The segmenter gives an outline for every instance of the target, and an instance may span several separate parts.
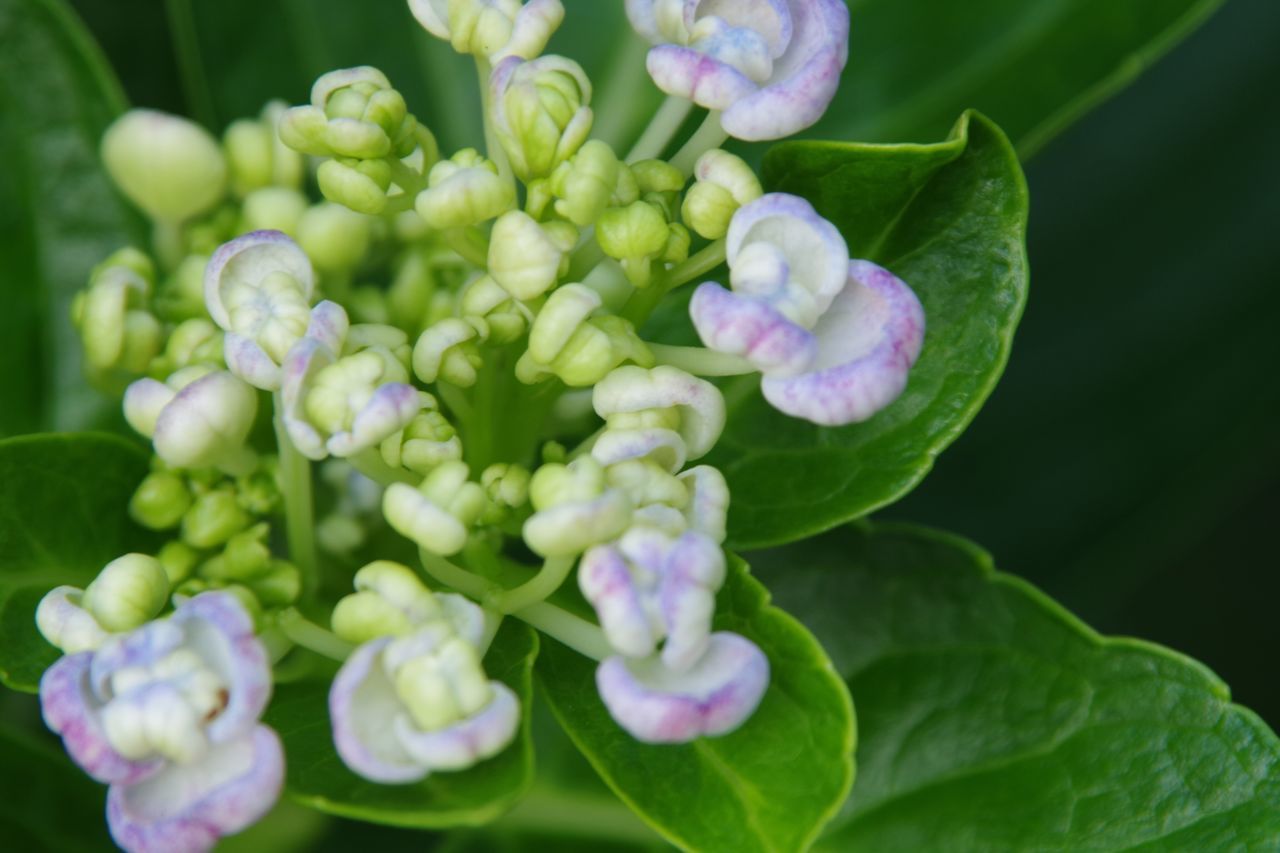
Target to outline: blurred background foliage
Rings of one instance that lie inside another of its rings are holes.
[[[854,0],[854,35],[841,105],[812,135],[884,141],[938,140],[964,105],[982,108],[1009,131],[1025,157],[1031,193],[1031,297],[1007,373],[982,414],[919,488],[882,515],[926,523],[967,536],[992,551],[1001,569],[1026,577],[1103,633],[1135,635],[1171,646],[1205,662],[1232,686],[1236,699],[1280,726],[1280,690],[1273,667],[1279,563],[1267,544],[1267,529],[1280,512],[1280,286],[1280,200],[1280,114],[1274,107],[1280,75],[1280,5],[1272,0],[1232,0],[1138,81],[1056,136],[1066,123],[1126,80],[1217,4],[1184,0],[1107,0],[1100,8],[1120,28],[1141,9],[1182,6],[1178,25],[1109,79],[1054,111],[1028,111],[1006,93],[1020,88],[1051,96],[1068,83],[1049,60],[1038,74],[1019,76],[1018,56],[1055,49],[1047,34],[1072,22],[1036,12],[1056,3],[992,0],[988,18],[966,17],[951,0],[898,3]],[[121,82],[123,93],[108,91],[49,118],[83,130],[103,123],[125,97],[132,104],[188,113],[216,130],[275,96],[302,103],[315,76],[333,67],[369,63],[383,67],[448,149],[480,139],[470,67],[412,25],[401,0],[355,3],[332,0],[75,0],[75,6]],[[71,393],[55,412],[44,396],[42,372],[59,388],[77,386],[73,368],[39,361],[70,338],[57,302],[25,303],[7,288],[0,335],[24,341],[35,363],[2,371],[0,434],[110,422],[114,415]],[[0,180],[0,255],[22,259],[24,242],[64,221],[87,227],[58,253],[60,269],[84,271],[137,225],[90,175],[74,199],[48,197],[47,222],[36,224],[12,198],[39,195],[40,172],[29,167],[35,187]],[[552,46],[578,57],[605,89],[612,69],[643,55],[636,45],[596,38],[622,4],[570,1],[572,26]],[[271,823],[255,831],[272,849],[346,849],[352,843],[423,849],[423,835],[311,820],[316,826],[304,844],[274,846]],[[999,15],[1020,16],[1016,42],[985,64],[966,60],[968,45]],[[13,80],[0,93],[0,131],[23,125]],[[9,725],[30,731],[32,705],[10,693],[0,704]],[[500,836],[463,834],[449,840],[448,850],[494,849]],[[1113,69],[1112,46],[1102,42],[1073,62]],[[64,148],[31,153],[27,165],[57,170]],[[8,71],[41,55],[18,56],[7,45]],[[648,83],[626,95],[640,101],[658,98]],[[34,262],[5,276],[49,275]],[[625,120],[602,114],[602,126],[625,133]],[[0,132],[0,153],[9,160],[14,133]],[[295,842],[301,817],[285,815]]]

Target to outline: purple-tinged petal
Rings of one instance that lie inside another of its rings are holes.
[[[767,401],[782,412],[832,427],[866,420],[901,395],[922,346],[925,322],[924,311],[911,289],[890,272],[868,261],[850,261],[847,286],[815,328],[820,350],[810,372],[791,377],[766,377],[761,385]]]
[[[313,306],[305,337],[318,341],[335,353],[340,353],[350,328],[350,321],[347,313],[342,306],[329,300],[324,300]]]
[[[148,668],[179,648],[183,640],[182,631],[169,620],[158,620],[147,623],[131,632],[115,635],[95,653],[89,667],[90,684],[95,694],[105,701],[112,696],[112,677],[118,671],[125,668]]]
[[[494,695],[489,704],[473,715],[443,729],[427,732],[416,728],[406,714],[396,717],[393,724],[397,736],[410,756],[428,771],[447,771],[464,769],[501,751],[515,738],[520,718],[520,704],[514,692],[504,684],[492,680],[489,685]]]
[[[183,632],[185,643],[198,652],[227,687],[228,704],[207,726],[206,732],[211,742],[218,743],[238,737],[260,717],[270,698],[272,687],[271,665],[265,648],[256,635],[252,618],[234,595],[219,591],[200,593],[180,606],[170,621]]]
[[[215,251],[206,268],[203,283],[206,306],[215,323],[224,330],[231,331],[229,312],[224,304],[222,291],[228,279],[235,279],[239,282],[256,284],[274,272],[285,272],[294,278],[302,289],[304,298],[309,301],[314,288],[314,273],[309,260],[302,250],[291,238],[279,231],[263,230],[248,233],[224,244]]]
[[[424,778],[428,771],[410,757],[395,732],[394,721],[406,713],[392,683],[383,669],[381,657],[393,638],[389,636],[376,639],[361,645],[345,662],[332,683],[329,695],[329,708],[336,750],[343,761],[352,771],[372,781],[390,784],[413,782]]]
[[[220,744],[198,760],[188,764],[170,764],[150,778],[134,784],[113,784],[108,794],[107,817],[113,840],[129,853],[202,853],[212,848],[221,837],[241,831],[260,819],[273,807],[280,794],[284,776],[284,755],[279,739],[269,727],[258,725],[234,739]]]
[[[820,315],[844,287],[849,259],[847,244],[836,227],[818,214],[808,201],[798,196],[782,193],[769,193],[735,211],[726,236],[726,258],[732,271],[738,257],[748,244],[758,241],[773,245],[783,255],[791,281],[801,286],[812,295],[816,312]]]
[[[135,782],[156,771],[162,765],[160,761],[132,762],[117,753],[108,740],[98,716],[102,703],[92,689],[89,669],[95,653],[83,652],[62,657],[42,675],[39,691],[43,717],[48,728],[61,736],[68,754],[91,777],[101,782]]]
[[[597,546],[586,552],[581,560],[578,571],[580,589],[588,602],[593,606],[610,645],[621,654],[631,657],[646,657],[654,652],[657,640],[626,560],[614,546]]]
[[[354,417],[350,431],[337,433],[330,437],[327,443],[328,452],[340,457],[349,456],[373,446],[406,427],[422,408],[422,398],[417,389],[407,383],[385,383],[376,389],[368,402]]]
[[[781,375],[792,375],[806,369],[816,356],[817,342],[812,333],[788,319],[764,300],[741,296],[713,282],[706,282],[698,287],[690,303],[691,320],[703,343],[710,349],[743,357],[762,372]]]
[[[769,679],[769,661],[754,643],[736,634],[721,632],[712,635],[706,653],[689,669],[678,674],[665,667],[658,657],[635,661],[618,656],[605,659],[597,669],[596,680],[601,697],[613,718],[634,737],[647,743],[684,743],[699,737],[724,734],[738,727],[754,712],[767,687]]]
[[[684,513],[690,528],[705,535],[717,544],[722,544],[726,536],[726,521],[730,495],[725,478],[719,470],[710,466],[702,465],[690,469],[680,474],[679,478],[690,489],[690,499]]]
[[[685,444],[689,458],[698,458],[711,450],[723,429],[726,417],[723,396],[713,384],[674,367],[660,366],[649,369],[631,365],[614,369],[593,390],[593,405],[597,413],[606,419],[611,415],[657,409],[676,408],[680,415],[679,433]]]
[[[710,110],[725,110],[757,91],[757,84],[733,66],[691,48],[673,44],[660,44],[649,51],[646,62],[646,67],[656,86],[666,94],[684,98]]]
[[[707,537],[694,532],[688,532],[677,541],[667,554],[658,589],[658,603],[666,629],[666,638],[661,655],[663,664],[672,670],[681,672],[696,664],[707,648],[715,605],[715,594],[725,579],[725,562],[723,553],[718,545]]]
[[[229,331],[224,338],[224,357],[229,370],[234,374],[256,388],[271,391],[279,389],[281,382],[281,369],[259,344],[252,339]]]
[[[319,338],[307,336],[301,340],[290,349],[282,368],[281,396],[282,404],[281,419],[295,447],[305,456],[314,460],[321,460],[327,457],[328,453],[324,437],[307,419],[303,410],[305,391],[319,372],[336,361],[336,351]]]
[[[603,433],[592,446],[591,455],[603,465],[607,466],[631,459],[649,458],[665,469],[671,472],[679,471],[685,463],[688,453],[686,444],[679,434],[672,430],[661,428],[642,429],[611,429]]]

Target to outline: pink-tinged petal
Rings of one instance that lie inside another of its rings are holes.
[[[905,388],[910,370],[919,355],[923,341],[925,322],[924,311],[911,289],[890,272],[870,262],[857,260],[850,262],[848,285],[814,329],[819,342],[819,353],[810,372],[791,377],[766,377],[761,385],[766,399],[779,411],[823,425],[834,426],[864,421],[896,399]]]
[[[520,719],[520,703],[514,692],[504,684],[491,680],[490,685],[493,695],[491,701],[477,713],[443,729],[427,732],[416,728],[407,715],[397,716],[393,723],[396,735],[409,755],[428,771],[448,771],[465,769],[482,760],[492,757],[507,747],[515,737]]]
[[[260,717],[270,698],[272,687],[271,665],[265,648],[256,635],[252,618],[233,594],[212,590],[193,597],[178,608],[170,622],[182,631],[185,645],[197,651],[223,682],[228,691],[228,704],[208,725],[205,731],[212,742],[217,743],[237,737]]]
[[[222,298],[223,287],[230,281],[255,284],[274,272],[284,272],[292,276],[301,286],[304,297],[309,301],[314,288],[314,274],[309,260],[302,250],[291,238],[279,231],[263,230],[248,233],[224,244],[215,251],[206,268],[203,283],[206,306],[215,323],[224,330],[231,331],[230,317]]]
[[[775,64],[771,81],[757,92],[745,97],[725,110],[721,118],[722,127],[733,137],[750,141],[776,139],[791,135],[815,123],[827,109],[836,92],[848,53],[849,13],[843,0],[790,0],[793,30],[788,48]]]
[[[769,193],[735,211],[726,236],[726,256],[730,269],[748,244],[759,241],[771,244],[785,257],[787,272],[792,282],[800,285],[813,296],[815,310],[820,314],[843,289],[847,277],[848,251],[847,244],[836,227],[819,215],[808,201],[800,197],[783,193]]]
[[[654,652],[657,641],[627,563],[614,546],[598,546],[586,552],[580,563],[578,574],[580,588],[587,601],[593,606],[610,645],[621,654],[631,657],[647,657]]]
[[[723,553],[718,545],[707,537],[694,532],[683,534],[667,555],[658,590],[658,603],[666,628],[666,638],[661,655],[663,664],[674,671],[684,671],[696,664],[707,648],[715,605],[715,594],[725,579],[725,562]]]
[[[177,395],[174,390],[160,381],[149,378],[143,378],[130,384],[126,390],[123,402],[123,412],[126,420],[135,431],[148,438],[154,435],[158,418],[166,406]]]
[[[262,390],[273,391],[279,389],[281,382],[281,369],[259,344],[250,338],[229,331],[224,337],[224,355],[229,371],[251,385]]]
[[[402,383],[387,383],[377,388],[366,405],[355,415],[350,432],[337,433],[330,437],[327,443],[328,452],[340,457],[349,456],[373,446],[406,427],[422,408],[422,399],[417,389],[410,385]]]
[[[721,632],[712,635],[706,652],[690,669],[679,673],[671,671],[657,657],[635,662],[619,656],[606,659],[597,669],[596,680],[601,697],[613,718],[636,739],[650,743],[684,743],[700,737],[724,734],[738,727],[754,712],[769,683],[769,661],[755,644],[736,634]]]
[[[304,391],[318,372],[336,361],[335,350],[318,338],[307,336],[291,348],[282,367],[281,396],[282,405],[281,418],[294,445],[308,459],[321,460],[329,456],[323,435],[307,420],[303,409]]]
[[[305,337],[316,340],[335,353],[341,352],[345,340],[350,329],[350,321],[347,313],[342,306],[329,300],[324,300],[313,306]]]
[[[382,654],[394,638],[387,636],[361,645],[345,662],[332,683],[329,695],[329,709],[336,750],[343,761],[353,772],[372,781],[388,784],[406,783],[424,779],[428,771],[412,759],[396,735],[393,721],[406,713],[382,665]]]
[[[757,84],[733,66],[691,48],[673,44],[660,44],[649,51],[646,62],[647,69],[656,86],[666,94],[685,98],[709,110],[725,110],[757,91]]]
[[[703,464],[680,474],[679,478],[690,489],[690,499],[685,511],[685,517],[690,528],[705,535],[717,544],[722,544],[726,537],[726,522],[730,496],[726,480],[720,470]]]
[[[89,666],[89,678],[91,687],[95,695],[105,700],[112,697],[111,677],[122,668],[149,667],[179,648],[183,640],[182,631],[169,620],[157,620],[145,624],[132,632],[115,635],[94,654]]]
[[[284,756],[280,741],[269,727],[258,725],[234,739],[217,745],[201,758],[189,764],[170,764],[149,778],[135,784],[113,784],[108,792],[107,817],[113,840],[129,853],[202,853],[212,848],[221,837],[239,832],[263,817],[276,804],[284,779]]]
[[[40,683],[39,692],[43,717],[48,728],[61,736],[68,754],[91,777],[101,782],[135,782],[156,771],[162,765],[160,761],[135,762],[122,757],[109,743],[98,716],[102,704],[91,685],[90,668],[95,653],[83,652],[62,657],[45,671]]]
[[[817,341],[812,333],[788,319],[764,300],[734,293],[713,282],[706,282],[698,287],[690,303],[690,318],[703,343],[710,349],[743,357],[762,372],[780,375],[791,375],[801,372],[811,365],[817,353]]]
[[[679,434],[672,430],[661,428],[642,429],[611,429],[601,434],[592,447],[591,455],[604,466],[631,459],[649,458],[670,472],[680,471],[688,456],[686,444]]]

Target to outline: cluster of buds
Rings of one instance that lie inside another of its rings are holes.
[[[766,193],[748,163],[718,147],[725,137],[774,139],[814,123],[826,107],[846,58],[847,12],[840,0],[628,0],[628,17],[653,44],[646,67],[662,90],[712,113],[673,159],[648,142],[626,158],[592,135],[592,81],[572,59],[541,53],[565,14],[558,0],[408,0],[422,26],[476,61],[482,79],[487,147],[441,152],[385,75],[368,65],[323,74],[303,107],[274,103],[215,138],[187,120],[136,110],[115,123],[102,144],[109,174],[156,225],[152,254],[126,248],[100,264],[73,308],[91,377],[122,396],[127,423],[152,442],[156,461],[129,505],[136,522],[173,537],[157,553],[120,556],[86,587],[51,590],[36,613],[40,632],[66,655],[44,677],[45,718],[88,772],[111,785],[109,817],[117,840],[129,850],[157,850],[166,833],[199,850],[257,817],[277,796],[283,759],[273,734],[257,723],[272,680],[261,632],[278,658],[298,646],[343,660],[328,697],[336,752],[353,772],[389,785],[474,766],[507,747],[520,731],[521,703],[510,687],[485,675],[484,656],[502,618],[521,618],[598,660],[595,686],[620,728],[645,743],[680,743],[725,734],[753,715],[777,666],[750,637],[716,629],[716,596],[726,581],[727,481],[703,460],[725,430],[725,398],[708,376],[760,373],[764,397],[780,411],[826,426],[866,420],[901,394],[923,341],[924,313],[908,286],[885,269],[850,257],[842,235],[800,197]],[[689,317],[706,347],[673,347],[645,339],[645,322],[665,295],[724,263],[728,287],[710,280],[695,287]],[[422,571],[452,592],[432,592],[413,567],[383,559],[402,542],[371,534],[383,524],[417,547]],[[301,618],[351,579],[356,591],[333,604],[330,632]],[[575,581],[598,625],[560,608],[550,596]],[[516,553],[543,559],[525,582],[507,587]],[[307,197],[309,172],[325,201]]]

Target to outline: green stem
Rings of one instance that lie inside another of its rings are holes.
[[[444,230],[445,237],[450,247],[468,262],[482,269],[486,268],[488,263],[488,241],[473,228],[465,227],[457,227]]]
[[[486,151],[486,156],[498,166],[500,176],[514,185],[515,181],[512,168],[507,156],[498,139],[491,116],[490,77],[492,69],[488,61],[477,56],[475,62],[480,90]]]
[[[413,208],[416,199],[416,195],[412,193],[404,192],[387,199],[386,203],[379,212],[379,215],[386,216],[390,216],[404,212]]]
[[[280,613],[278,620],[278,626],[285,636],[295,644],[337,661],[345,661],[352,651],[354,647],[328,630],[308,620],[295,609],[291,608]]]
[[[181,223],[167,220],[154,220],[152,234],[152,247],[163,270],[168,271],[174,270],[185,257],[186,253]]]
[[[493,641],[504,619],[504,614],[485,608],[484,613],[485,621],[484,632],[476,649],[478,655],[482,659]]]
[[[469,434],[468,425],[472,422],[474,415],[473,406],[462,389],[444,381],[437,381],[434,390],[438,397],[445,403],[456,422],[455,427],[465,435]]]
[[[213,129],[217,127],[217,118],[211,91],[204,70],[200,52],[198,33],[190,0],[166,0],[166,9],[171,36],[174,46],[183,90],[189,113],[207,128]]]
[[[671,160],[671,164],[687,177],[691,175],[698,158],[707,151],[718,147],[729,137],[720,125],[719,112],[711,111],[700,127]]]
[[[647,345],[659,364],[673,366],[696,376],[735,376],[757,372],[757,368],[742,357],[699,347],[676,346],[648,343]]]
[[[692,110],[694,103],[682,97],[671,95],[666,98],[639,139],[626,156],[625,161],[629,163],[655,158],[665,150]]]
[[[664,283],[668,291],[707,274],[725,261],[726,253],[726,240],[722,238],[711,243],[670,270]]]
[[[290,439],[280,414],[284,408],[281,394],[277,392],[274,398],[275,417],[274,422],[278,450],[280,486],[284,504],[287,539],[290,559],[302,573],[304,589],[313,591],[318,583],[318,562],[314,537],[315,528],[310,461],[299,452]]]
[[[613,651],[599,626],[545,601],[527,607],[511,614],[588,658],[599,661],[612,655]]]
[[[405,194],[413,197],[425,187],[427,183],[425,177],[412,169],[401,160],[393,156],[389,156],[385,158],[391,170],[391,175],[393,183],[401,188]]]
[[[628,27],[622,27],[620,34],[620,41],[610,53],[612,60],[599,80],[592,99],[595,115],[591,134],[616,150],[623,148],[627,140],[633,138],[634,130],[639,122],[637,102],[646,103],[654,101],[659,93],[649,82],[645,64],[646,55],[651,47],[647,40],[640,38]]]
[[[397,468],[387,464],[375,448],[367,448],[352,456],[348,457],[346,461],[362,475],[384,487],[396,482],[417,485],[423,478],[403,468]]]
[[[503,592],[495,597],[495,604],[502,613],[512,613],[545,600],[562,585],[575,564],[575,558],[560,557],[547,559],[535,577],[518,586]]]
[[[445,558],[419,548],[419,557],[425,571],[436,581],[476,601],[485,602],[501,589],[495,584],[454,564]]]
[[[582,282],[592,270],[604,260],[606,256],[603,249],[594,238],[594,225],[584,230],[580,242],[571,255],[569,268],[565,280],[571,282]]]

